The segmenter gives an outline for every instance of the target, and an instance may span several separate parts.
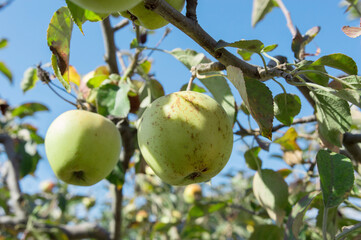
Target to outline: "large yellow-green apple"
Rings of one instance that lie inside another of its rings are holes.
[[[141,0],[71,0],[72,2],[81,7],[98,13],[112,13],[117,12],[124,11],[131,8],[135,6],[139,3],[143,1]]]
[[[45,148],[47,157],[51,167],[58,178],[69,184],[84,186],[89,186],[94,184],[108,176],[116,164],[119,158],[121,147],[121,139],[119,131],[111,121],[104,117],[98,114],[82,110],[71,110],[62,114],[53,121],[46,134],[45,141]]]
[[[121,15],[134,21],[135,24],[142,26],[145,28],[153,30],[156,29],[160,28],[168,24],[168,22],[162,17],[153,11],[151,10],[146,9],[143,2],[139,3],[139,4],[132,8],[127,11],[121,13]],[[185,0],[167,0],[165,1],[178,11],[182,11],[183,8],[185,3]]]
[[[157,99],[146,109],[141,118],[138,129],[138,141],[141,152],[145,160],[153,170],[163,181],[172,185],[185,185],[207,181],[219,173],[224,167],[228,161],[232,150],[233,142],[233,138],[232,127],[225,111],[214,99],[207,95],[201,93],[189,91],[180,91],[164,96]]]

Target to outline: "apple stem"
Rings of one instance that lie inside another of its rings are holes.
[[[191,91],[191,89],[193,81],[196,77],[195,75],[192,75],[188,83],[188,85],[186,91]]]

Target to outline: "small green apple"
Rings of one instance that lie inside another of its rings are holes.
[[[191,184],[187,186],[186,187],[183,193],[183,197],[185,201],[185,202],[190,204],[194,203],[202,198],[202,189],[200,185],[198,184]]]
[[[168,22],[162,17],[156,13],[151,10],[146,9],[143,2],[139,3],[139,4],[132,8],[127,11],[121,13],[121,15],[134,21],[135,24],[142,26],[145,28],[153,30],[156,29],[160,28],[168,24]],[[183,8],[185,3],[185,0],[166,0],[172,7],[181,12]]]
[[[138,129],[138,141],[141,152],[145,160],[155,173],[158,176],[165,182],[174,185],[187,185],[193,183],[208,181],[222,170],[228,161],[232,151],[233,141],[233,137],[232,126],[225,111],[214,99],[207,95],[196,92],[187,91],[173,93],[156,99],[145,111],[142,116]]]
[[[71,0],[72,2],[81,7],[99,13],[112,13],[117,12],[124,11],[131,8],[135,6],[143,0]]]
[[[53,181],[49,180],[45,180],[40,183],[40,187],[41,191],[46,193],[50,193],[52,192],[54,187],[55,187],[55,183]]]
[[[136,222],[143,222],[147,220],[148,218],[148,213],[144,210],[139,210],[136,215]]]
[[[96,201],[97,200],[93,197],[84,197],[83,199],[82,197],[82,202],[86,208],[87,209],[89,210],[91,208],[95,205]]]
[[[46,134],[45,141],[45,149],[48,160],[56,176],[65,182],[70,184],[84,186],[89,186],[94,184],[105,178],[112,170],[116,164],[119,158],[121,147],[121,139],[119,131],[111,121],[104,117],[98,114],[82,110],[71,110],[62,114],[53,121]]]

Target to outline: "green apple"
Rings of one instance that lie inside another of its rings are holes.
[[[82,202],[86,208],[87,209],[89,210],[91,208],[95,205],[96,201],[97,200],[93,197],[84,197],[83,199],[82,197]]]
[[[202,189],[200,185],[198,184],[191,184],[187,186],[186,187],[183,193],[183,197],[186,203],[190,203],[190,204],[194,203],[202,198]]]
[[[142,26],[145,28],[153,30],[156,29],[160,28],[168,24],[168,22],[162,17],[156,13],[151,10],[146,9],[143,2],[139,3],[139,4],[132,8],[127,11],[121,13],[121,15],[134,21],[135,24]],[[166,0],[169,4],[177,10],[181,12],[183,8],[185,3],[185,0]]]
[[[51,167],[58,178],[69,184],[84,186],[89,186],[94,184],[105,178],[112,170],[116,164],[119,158],[121,147],[121,139],[119,131],[111,121],[104,117],[98,114],[82,110],[71,110],[62,114],[53,121],[46,134],[45,141],[45,148],[47,157]]]
[[[143,1],[141,0],[71,0],[72,2],[81,7],[99,13],[112,13],[116,12],[125,11],[137,5],[139,3]]]
[[[224,167],[228,161],[232,151],[233,141],[233,137],[232,126],[225,111],[214,99],[207,95],[196,92],[188,91],[177,92],[158,98],[147,108],[143,114],[138,127],[138,141],[141,152],[145,160],[153,170],[163,181],[172,185],[185,185],[207,181],[219,173]]]
[[[148,213],[144,210],[139,210],[136,215],[136,222],[143,222],[147,220],[148,218]]]
[[[49,180],[45,180],[40,183],[40,188],[42,192],[48,193],[52,193],[54,186],[55,188],[55,183],[53,181]]]

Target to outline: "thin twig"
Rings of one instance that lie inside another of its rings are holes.
[[[115,32],[123,28],[128,25],[129,25],[130,21],[128,19],[124,19],[121,21],[112,28],[113,32]]]
[[[289,29],[292,35],[292,37],[295,37],[297,33],[295,26],[293,24],[290,13],[284,4],[282,0],[276,0],[276,1],[279,6],[285,17],[287,22],[287,26]]]

